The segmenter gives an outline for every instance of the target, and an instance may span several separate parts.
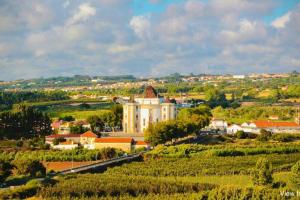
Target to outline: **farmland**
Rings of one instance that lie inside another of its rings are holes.
[[[300,145],[297,143],[263,144],[260,146],[255,144],[245,145],[232,144],[227,147],[227,151],[233,151],[237,148],[241,151],[247,152],[250,149],[258,151],[262,148],[275,149],[268,154],[263,152],[254,154],[231,156],[224,156],[220,154],[212,154],[212,152],[225,147],[221,145],[207,145],[187,144],[165,147],[157,147],[152,151],[144,155],[144,161],[131,163],[109,169],[105,172],[101,174],[86,174],[72,175],[56,178],[57,182],[53,185],[43,186],[36,195],[47,199],[71,199],[75,198],[82,199],[88,198],[95,199],[183,199],[223,199],[235,197],[238,199],[242,199],[247,196],[253,199],[281,199],[280,191],[295,191],[299,188],[290,181],[293,175],[291,168],[300,158],[300,153],[297,151],[286,154],[284,147],[289,148],[296,148]],[[257,186],[252,182],[251,174],[256,165],[256,161],[262,157],[267,159],[272,163],[273,177],[273,185],[265,186]]]

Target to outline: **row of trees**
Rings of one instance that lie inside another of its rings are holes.
[[[50,125],[51,121],[49,117],[45,114],[36,110],[32,107],[20,106],[17,112],[5,112],[0,114],[0,137],[1,139],[5,138],[12,139],[27,138],[38,137],[50,134],[52,130]]]
[[[50,92],[0,92],[0,110],[4,110],[11,109],[13,104],[16,104],[24,102],[24,101],[33,102],[49,101],[64,100],[69,99],[68,94],[62,91],[52,91]]]
[[[145,140],[149,142],[154,146],[158,144],[162,144],[173,139],[184,137],[190,134],[199,132],[201,128],[206,127],[209,123],[209,118],[211,115],[209,107],[203,105],[195,108],[185,108],[180,111],[176,120],[164,121],[149,125],[145,132]]]

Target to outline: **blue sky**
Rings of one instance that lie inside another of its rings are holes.
[[[75,74],[94,75],[110,75],[131,74],[141,77],[160,76],[176,72],[185,74],[194,73],[223,73],[240,74],[289,72],[293,70],[300,70],[300,59],[299,55],[300,43],[300,0],[129,0],[12,0],[0,0],[0,80],[13,80],[23,78],[58,76],[71,76]]]

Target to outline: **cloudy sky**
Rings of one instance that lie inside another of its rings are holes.
[[[75,74],[90,75],[108,75],[131,74],[141,77],[160,76],[176,72],[185,74],[194,73],[228,73],[237,74],[271,72],[289,72],[293,70],[300,70],[300,0],[25,0],[0,0],[0,80],[11,80],[23,78],[58,76],[70,76]]]

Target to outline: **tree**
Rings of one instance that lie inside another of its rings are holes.
[[[222,106],[224,108],[228,107],[229,103],[229,102],[226,98],[225,93],[219,91],[213,88],[209,89],[205,92],[205,93],[207,101],[210,107]]]
[[[75,118],[72,116],[62,116],[64,117],[59,117],[59,120],[67,121],[68,122],[75,121]]]
[[[122,128],[123,111],[123,106],[119,104],[114,104],[116,105],[113,105],[111,109],[112,115],[112,122],[113,126],[112,127],[114,132],[114,127],[117,127]]]
[[[291,168],[292,176],[291,181],[298,189],[300,186],[300,161],[299,161]]]
[[[261,158],[257,161],[256,166],[252,173],[252,179],[254,184],[257,185],[268,185],[272,183],[273,182],[272,171],[272,167],[270,162],[265,158]]]
[[[74,125],[70,127],[70,132],[76,134],[81,134],[89,130],[89,128],[82,127],[84,126],[82,125]]]
[[[247,133],[243,132],[245,131],[240,130],[236,132],[236,137],[239,139],[243,139],[247,138],[248,134],[247,136]]]
[[[17,159],[19,160],[15,160],[11,163],[14,165],[14,172],[19,175],[29,175],[32,177],[40,177],[45,176],[46,172],[46,168],[44,167],[42,163],[37,160],[23,159]]]
[[[53,143],[52,141],[53,145],[57,145],[61,142],[65,142],[67,140],[65,138],[61,137],[53,139]]]
[[[92,115],[88,117],[87,121],[90,123],[92,131],[96,133],[98,133],[102,131],[103,131],[104,127],[104,122],[99,116],[95,115]]]
[[[0,182],[4,182],[7,177],[11,174],[11,171],[12,167],[10,163],[2,160],[0,162]]]
[[[38,136],[38,137],[50,134],[52,131],[50,124],[52,123],[48,115],[42,113],[42,112],[38,111],[32,107],[25,106],[21,104],[15,112],[5,112],[0,114],[0,138],[4,137],[9,138],[18,139],[22,137],[29,138]]]
[[[260,141],[264,141],[263,142],[267,141],[271,138],[272,134],[271,132],[264,129],[261,129],[260,131],[260,135],[256,138]]]

